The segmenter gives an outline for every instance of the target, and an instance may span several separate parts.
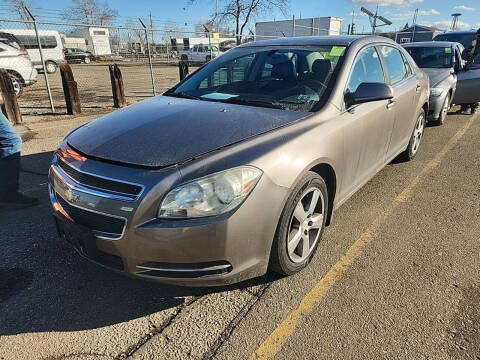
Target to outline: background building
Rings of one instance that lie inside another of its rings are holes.
[[[407,27],[397,33],[395,41],[399,43],[419,42],[424,41],[432,41],[433,37],[439,34],[445,32],[437,28],[420,25],[416,25]]]

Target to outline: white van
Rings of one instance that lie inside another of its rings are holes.
[[[50,73],[54,73],[59,65],[66,62],[64,55],[62,40],[58,31],[54,30],[39,30],[39,35],[40,39],[47,72]],[[33,64],[37,70],[42,70],[42,66],[38,44],[35,30],[31,29],[2,29],[3,32],[10,33],[16,36],[28,52],[28,53]]]

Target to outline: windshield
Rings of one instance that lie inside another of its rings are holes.
[[[462,44],[465,48],[466,49],[468,49],[473,46],[473,43],[476,38],[476,34],[477,33],[473,32],[471,33],[463,34],[447,33],[438,35],[432,40],[437,41],[441,41],[458,42]],[[480,64],[480,55],[475,58],[474,64]]]
[[[192,98],[207,101],[214,101],[301,111],[316,111],[324,102],[329,93],[345,53],[346,46],[330,46],[302,47],[269,46],[261,47],[243,47],[232,50],[201,68],[176,87],[168,91],[163,95]]]
[[[415,61],[420,68],[452,68],[452,57],[453,53],[451,47],[406,47],[406,49]]]

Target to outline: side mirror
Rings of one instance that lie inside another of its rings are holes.
[[[393,98],[393,90],[391,86],[384,83],[368,82],[364,82],[359,85],[357,89],[354,93],[345,93],[345,101],[347,109],[354,105],[370,102],[384,100],[388,100]]]

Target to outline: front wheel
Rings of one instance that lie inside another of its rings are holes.
[[[56,72],[57,68],[57,64],[56,63],[51,61],[47,61],[45,64],[46,69],[47,73],[51,74]]]
[[[422,140],[425,127],[425,112],[423,111],[419,115],[415,123],[415,126],[412,134],[407,148],[404,152],[400,154],[399,158],[404,161],[409,161],[413,159],[417,153],[420,146]]]
[[[438,120],[436,122],[437,125],[443,125],[444,123],[450,107],[450,98],[449,94],[447,94],[443,104],[441,112],[440,112]]]
[[[86,56],[84,59],[84,63],[87,64],[89,64],[91,61],[90,57]]]
[[[317,174],[309,171],[296,185],[288,199],[280,219],[273,243],[270,256],[270,268],[277,273],[285,275],[291,275],[305,268],[311,260],[317,248],[324,229],[328,211],[328,196],[327,189],[324,179]]]

